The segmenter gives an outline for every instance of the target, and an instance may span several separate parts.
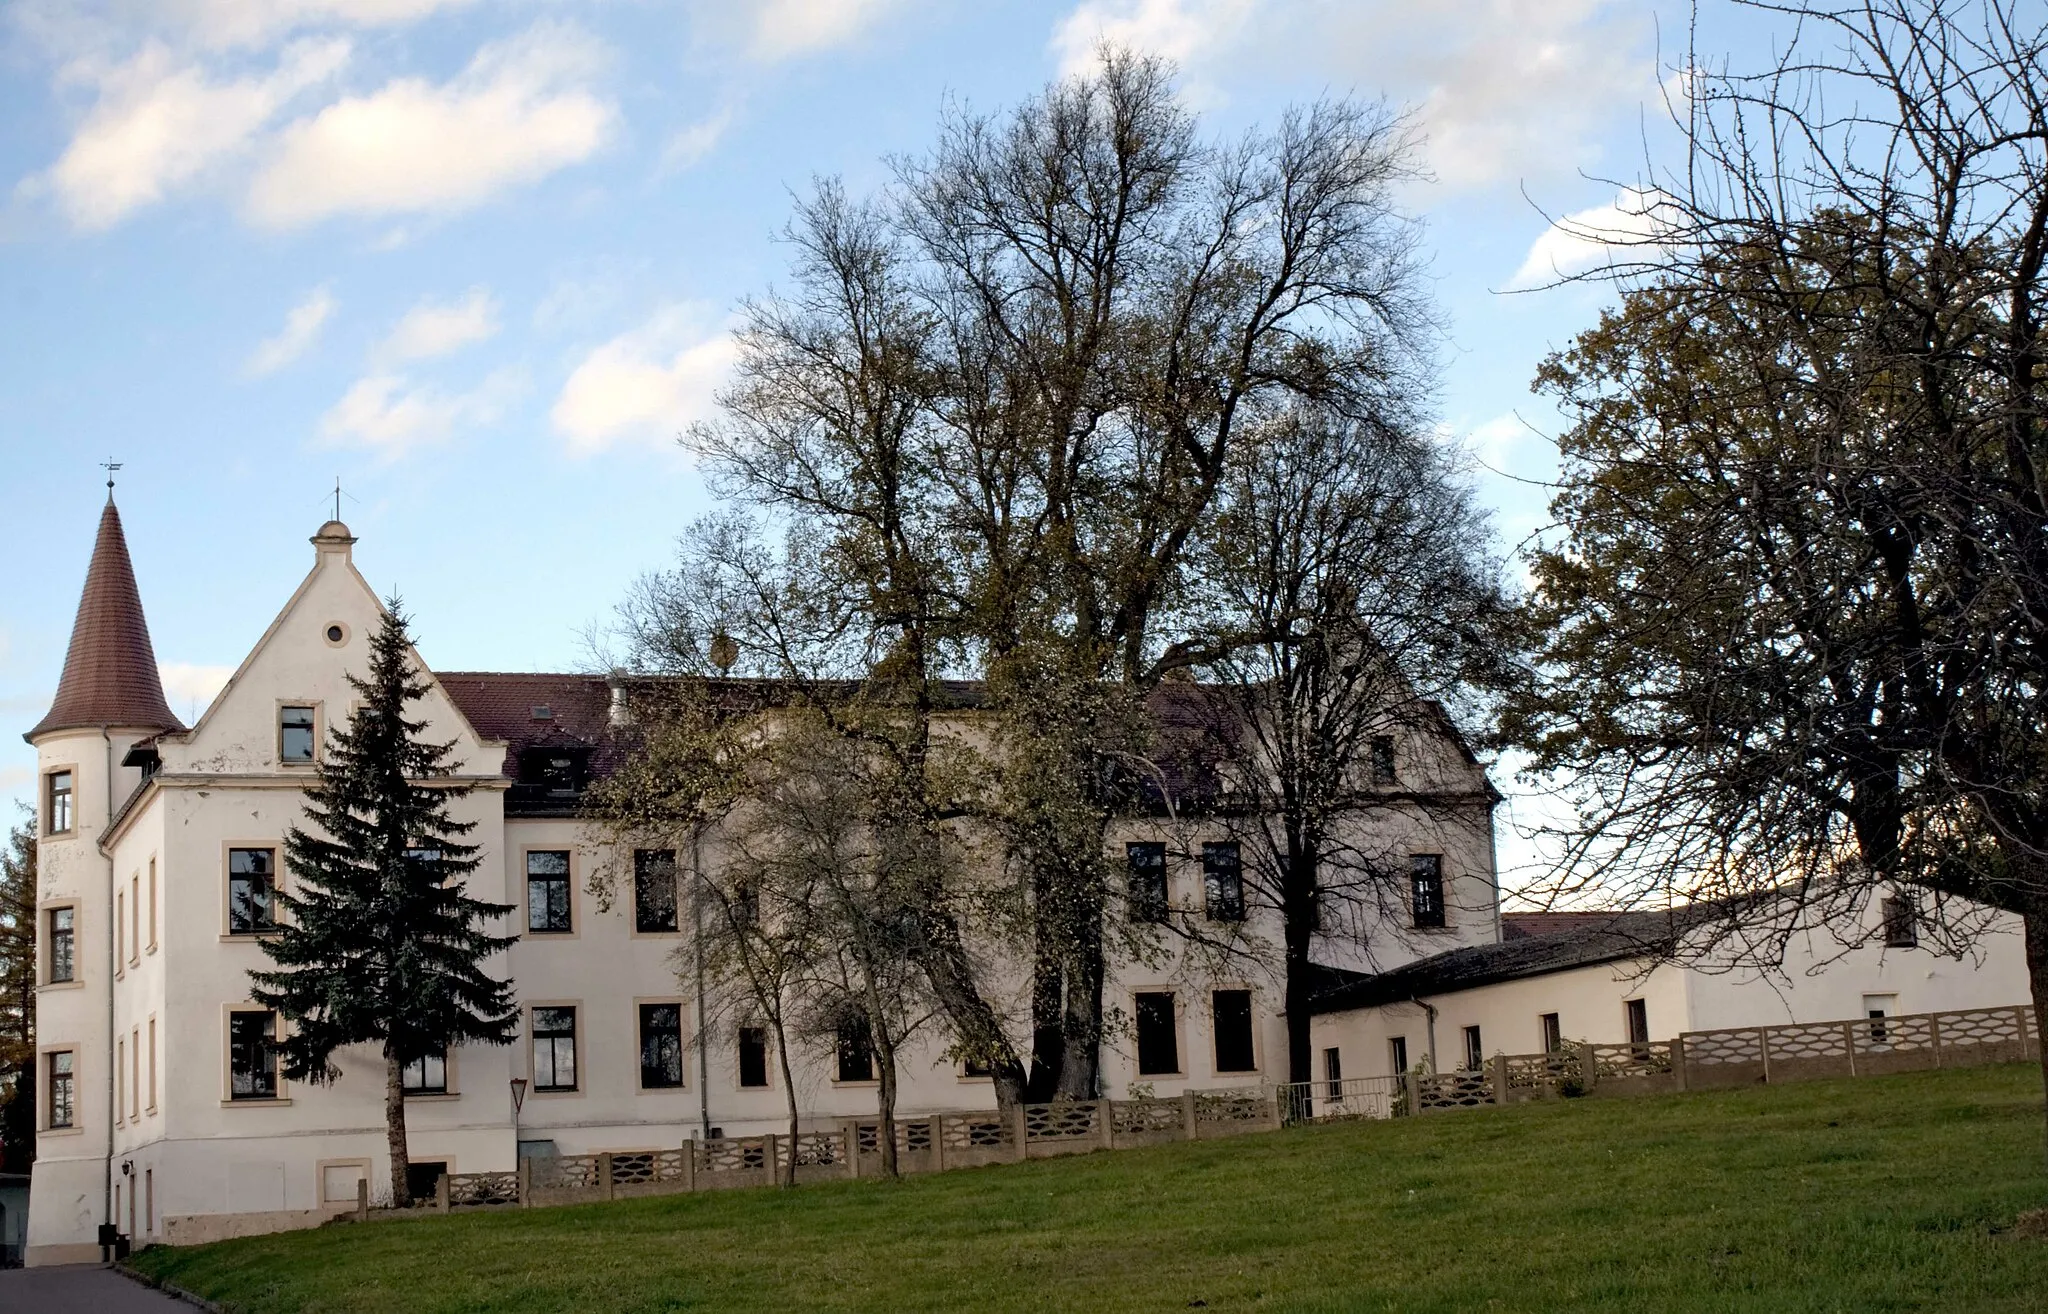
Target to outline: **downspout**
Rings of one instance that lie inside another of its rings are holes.
[[[104,724],[99,727],[103,740],[105,760],[104,784],[106,815],[97,845],[102,850],[106,865],[106,1020],[106,1151],[103,1176],[103,1228],[115,1224],[112,1195],[115,1119],[114,1111],[116,1087],[114,986],[117,957],[114,938],[118,930],[114,907],[115,863],[112,854],[103,849],[113,820],[113,764],[110,727]],[[112,1262],[112,1247],[102,1245],[102,1262]]]
[[[700,1135],[703,1142],[711,1139],[708,1100],[708,1067],[706,1003],[706,992],[703,963],[702,910],[701,827],[693,829],[691,839],[692,875],[691,906],[693,922],[696,987],[696,1038],[699,1057]]]
[[[1417,997],[1411,997],[1410,1001],[1425,1011],[1426,1017],[1427,1050],[1431,1074],[1439,1071],[1437,1055],[1436,1025],[1438,1010],[1432,1005]]]

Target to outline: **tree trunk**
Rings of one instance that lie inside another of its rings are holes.
[[[2037,1035],[2037,1056],[2043,1073],[2044,1091],[2048,1091],[2048,911],[2036,911],[2023,914],[2027,959]],[[2048,1103],[2044,1103],[2044,1118],[2048,1118]],[[2044,1154],[2048,1154],[2048,1139],[2044,1139]]]
[[[999,1109],[1005,1113],[1025,1101],[1027,1085],[1024,1068],[992,1007],[977,988],[956,920],[928,905],[922,915],[924,924],[918,961],[957,1035],[990,1064]]]
[[[386,1096],[386,1127],[392,1189],[392,1207],[397,1208],[410,1208],[413,1202],[409,1187],[409,1157],[403,1084],[403,1068],[394,1043],[387,1041],[385,1051],[387,1083]]]
[[[1289,856],[1288,868],[1282,875],[1282,904],[1285,969],[1285,1009],[1288,1033],[1288,1082],[1305,1083],[1312,1081],[1311,1017],[1309,1009],[1310,951],[1316,920],[1317,856],[1304,845],[1295,845]]]
[[[1054,901],[1050,893],[1051,884],[1042,873],[1034,872],[1034,922],[1032,1012],[1032,1053],[1024,1097],[1027,1103],[1049,1103],[1058,1091],[1064,1052],[1064,1033],[1062,1025],[1064,975],[1059,946],[1059,929],[1054,923]]]
[[[1101,910],[1098,902],[1074,927],[1074,953],[1068,964],[1065,1005],[1062,1011],[1063,1044],[1058,1097],[1067,1100],[1091,1100],[1099,1097],[1099,1061],[1105,968],[1102,941]]]
[[[895,1046],[877,1017],[870,1016],[871,1033],[876,1037],[876,1058],[879,1065],[878,1111],[880,1120],[879,1141],[884,1177],[894,1178],[900,1175],[896,1136],[897,1080]],[[940,1130],[938,1121],[934,1118],[933,1133],[936,1138]]]
[[[795,1165],[800,1123],[800,1113],[793,1071],[790,1065],[784,1026],[778,1016],[774,1022],[778,1059],[781,1066],[788,1115],[786,1148],[777,1167],[779,1184],[792,1189],[797,1183]]]

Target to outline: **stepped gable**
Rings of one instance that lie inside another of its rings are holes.
[[[24,737],[31,742],[55,731],[103,726],[165,733],[185,729],[171,712],[164,694],[118,511],[110,496],[103,511],[58,690],[48,714]]]

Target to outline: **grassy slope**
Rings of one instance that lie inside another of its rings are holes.
[[[141,1254],[139,1267],[243,1311],[804,1311],[817,1309],[1153,1310],[1190,1308],[1293,1310],[2040,1310],[2048,1307],[2048,1244],[2004,1231],[2015,1214],[2047,1203],[2039,1068],[2024,1066],[1639,1100],[1558,1102],[964,1171],[894,1183],[831,1184],[792,1192],[748,1191],[328,1229]]]

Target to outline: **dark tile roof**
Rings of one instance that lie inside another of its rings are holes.
[[[1345,978],[1316,995],[1310,1010],[1321,1014],[1421,998],[1631,958],[1668,956],[1686,931],[1726,913],[1721,909],[1697,905],[1676,910],[1626,911],[1573,915],[1573,925],[1539,934],[1523,934],[1495,943],[1454,949],[1383,973],[1365,975],[1324,968]]]
[[[1502,913],[1502,940],[1511,940],[1544,936],[1607,923],[1616,915],[1613,911],[1572,911],[1562,912]]]
[[[184,729],[167,706],[117,507],[110,498],[104,507],[57,694],[46,716],[24,736],[29,742],[54,731],[103,726],[164,732]]]

